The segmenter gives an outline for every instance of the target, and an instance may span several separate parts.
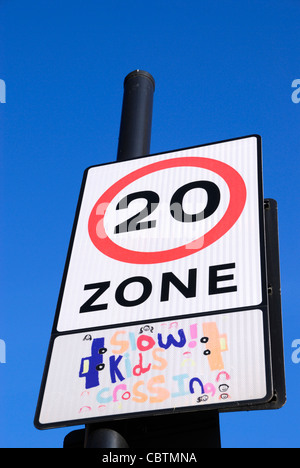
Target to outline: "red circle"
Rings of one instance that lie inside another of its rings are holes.
[[[173,261],[193,254],[211,245],[227,233],[236,222],[240,216],[244,208],[246,200],[246,187],[244,181],[239,173],[235,169],[223,162],[212,159],[196,157],[180,157],[182,158],[170,159],[156,162],[140,168],[128,174],[119,180],[108,189],[98,200],[92,210],[89,218],[88,227],[89,236],[97,249],[109,257],[119,261],[134,264],[152,264]],[[210,170],[221,176],[226,183],[229,189],[230,195],[229,203],[226,211],[220,221],[209,231],[202,237],[186,244],[172,249],[153,252],[141,252],[127,249],[118,245],[109,238],[104,227],[104,217],[108,206],[118,193],[134,181],[154,172],[175,167],[196,167]]]

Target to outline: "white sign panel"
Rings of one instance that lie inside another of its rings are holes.
[[[129,161],[92,167],[87,171],[78,220],[64,287],[57,326],[59,332],[189,314],[259,305],[262,301],[262,284],[258,184],[258,161],[256,136]]]
[[[115,330],[97,330],[87,334],[83,332],[59,336],[55,339],[40,418],[40,424],[45,425],[66,421],[80,423],[87,418],[114,417],[146,412],[188,407],[195,410],[211,405],[230,406],[237,402],[261,400],[266,397],[267,389],[266,381],[262,311],[257,309],[219,315],[150,323],[146,326],[128,326]]]
[[[256,135],[117,163],[96,166],[86,169],[75,221],[53,330],[52,353],[43,404],[41,395],[38,407],[42,411],[38,426],[80,419],[100,417],[177,407],[172,398],[176,383],[183,388],[184,382],[173,377],[186,373],[180,367],[185,352],[194,353],[185,361],[185,365],[195,364],[195,377],[201,380],[203,392],[199,395],[201,405],[221,403],[216,385],[217,371],[231,376],[230,402],[266,399],[269,394],[269,384],[266,380],[266,367],[269,363],[268,350],[266,360],[263,343],[267,328],[266,275],[265,271],[260,138]],[[230,343],[227,352],[227,364],[212,370],[209,363],[213,357],[195,353],[200,348],[199,339],[205,338],[204,324],[210,322],[222,327]],[[133,378],[131,382],[110,381],[112,361],[116,379],[125,373],[118,368],[120,358],[128,376],[130,366],[147,367],[143,352],[139,352],[135,343],[138,331],[146,326],[152,327],[156,335],[148,334],[151,343],[152,363],[143,384]],[[164,324],[177,324],[187,340],[192,337],[192,325],[197,331],[195,350],[186,351],[177,345],[165,350],[161,336]],[[103,366],[91,372],[92,358],[86,358],[91,342],[105,340],[105,359],[110,356],[101,375],[101,383],[91,390],[82,386],[92,373],[97,383]],[[178,407],[200,406],[191,392],[177,398]],[[114,341],[114,332],[130,336],[132,341],[130,351]],[[160,402],[152,391],[159,382],[154,379],[160,375],[164,380],[161,392],[170,395]],[[162,375],[153,371],[164,361],[172,362]],[[83,405],[80,397],[88,392],[93,402]],[[254,386],[252,371],[244,379],[243,366],[257,373]],[[122,389],[123,401],[117,406],[114,398]],[[241,361],[236,350],[242,348],[245,361]],[[204,396],[209,388],[213,389],[207,401]],[[143,398],[139,393],[147,396],[142,408],[139,404]],[[74,363],[66,373],[67,361]],[[122,351],[117,361],[118,345]],[[97,401],[102,409],[94,409]],[[90,335],[91,341],[81,338]],[[258,351],[252,351],[255,342]],[[78,361],[82,364],[78,374]],[[52,417],[47,416],[50,407]],[[190,380],[194,378],[187,372]]]

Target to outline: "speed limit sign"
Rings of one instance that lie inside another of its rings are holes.
[[[273,393],[270,365],[269,328],[266,276],[260,136],[251,136],[129,160],[90,167],[85,172],[60,293],[37,411],[36,424],[38,428],[51,427],[146,412],[173,411],[177,408],[230,408],[271,401]]]
[[[263,298],[264,278],[263,245],[263,228],[260,217],[262,208],[261,187],[261,166],[258,136],[243,138],[126,161],[95,166],[86,170],[81,193],[77,219],[74,227],[57,320],[57,331],[61,332],[115,324],[183,316],[190,314],[241,308],[261,304]]]

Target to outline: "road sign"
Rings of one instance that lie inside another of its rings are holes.
[[[55,319],[35,424],[40,428],[81,423],[93,419],[133,415],[178,409],[218,408],[266,402],[272,397],[265,256],[260,138],[255,135],[121,162],[90,167],[85,172]]]

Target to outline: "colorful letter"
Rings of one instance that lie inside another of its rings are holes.
[[[139,353],[139,364],[135,365],[133,369],[133,374],[136,376],[140,376],[140,375],[149,371],[151,367],[151,362],[147,367],[143,368],[143,362],[142,364],[143,357],[142,353]]]
[[[124,356],[120,356],[117,358],[114,357],[116,356],[110,356],[109,360],[110,362],[110,371],[111,381],[112,383],[116,383],[116,376],[121,381],[123,381],[125,379],[122,374],[118,368],[118,366],[123,357]]]
[[[132,397],[132,400],[139,403],[143,403],[143,402],[147,401],[148,398],[146,394],[138,390],[139,387],[144,384],[144,380],[140,380],[134,384],[133,389],[133,394],[136,395]]]
[[[155,397],[150,397],[150,403],[154,403],[161,402],[165,400],[170,396],[170,392],[166,389],[162,387],[154,387],[155,384],[161,383],[165,383],[165,378],[163,375],[159,375],[154,377],[150,379],[147,385],[147,387],[150,393],[153,393],[158,395]]]
[[[164,352],[164,349],[160,348],[155,348],[152,352],[153,359],[161,363],[161,365],[154,364],[152,365],[152,369],[159,370],[164,370],[167,366],[168,363],[167,360],[161,357],[157,356],[157,352]]]
[[[104,403],[108,403],[112,401],[112,396],[104,397],[102,395],[103,393],[111,391],[109,387],[105,387],[97,393],[96,399],[99,403],[103,404]]]
[[[186,343],[186,338],[183,329],[179,329],[178,332],[180,339],[179,341],[176,341],[172,334],[170,334],[168,335],[166,343],[163,343],[162,340],[162,334],[160,333],[158,333],[158,343],[159,347],[166,349],[167,349],[172,345],[176,347],[183,347]]]
[[[212,371],[224,369],[224,364],[221,352],[228,350],[227,343],[227,336],[223,334],[220,336],[216,322],[209,322],[207,323],[203,323],[203,331],[205,336],[209,338],[206,345],[206,349],[210,351],[210,354],[207,354],[207,356],[210,368]]]
[[[115,354],[123,354],[128,349],[129,345],[129,341],[127,340],[117,340],[118,335],[127,333],[125,332],[127,331],[116,331],[112,337],[110,341],[110,344],[114,346],[117,346],[121,349],[117,350],[112,350],[112,353]]]

